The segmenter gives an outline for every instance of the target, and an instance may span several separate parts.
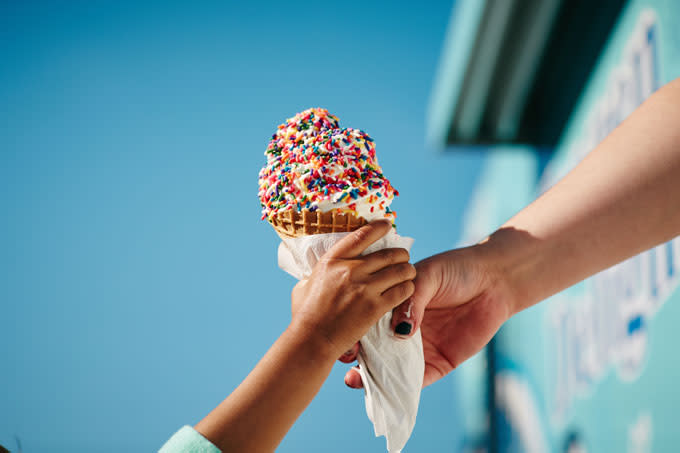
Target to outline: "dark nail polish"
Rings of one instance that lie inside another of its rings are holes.
[[[406,322],[401,322],[401,323],[397,325],[395,329],[395,333],[401,335],[409,335],[412,329],[412,325],[410,323]]]

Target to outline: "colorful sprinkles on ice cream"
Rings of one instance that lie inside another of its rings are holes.
[[[388,207],[398,193],[384,176],[376,158],[374,141],[360,129],[340,128],[338,119],[322,108],[311,108],[298,114],[279,125],[266,150],[267,164],[259,173],[259,196],[262,207],[262,219],[271,220],[279,212],[291,209],[300,212],[305,209],[311,211],[352,213],[369,221],[382,218],[394,219],[397,214]]]

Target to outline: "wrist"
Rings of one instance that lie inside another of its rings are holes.
[[[485,263],[487,273],[490,277],[489,285],[491,289],[507,306],[508,318],[538,302],[536,289],[539,285],[538,260],[540,254],[538,242],[527,233],[513,228],[502,227],[476,246],[481,262]]]
[[[340,348],[328,338],[312,326],[304,323],[293,320],[285,331],[283,335],[288,341],[294,343],[301,355],[319,364],[329,364],[332,366],[335,361],[344,351],[338,352]]]

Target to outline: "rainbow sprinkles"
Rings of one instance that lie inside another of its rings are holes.
[[[394,220],[396,213],[390,210],[389,205],[398,193],[384,176],[376,158],[374,142],[364,131],[350,128],[340,128],[338,118],[321,108],[311,108],[297,114],[279,126],[266,149],[267,164],[259,172],[259,196],[262,207],[262,219],[272,220],[278,213],[289,210],[301,213],[304,209],[311,211],[349,213],[369,221],[384,218]]]

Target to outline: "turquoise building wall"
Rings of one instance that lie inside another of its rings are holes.
[[[680,431],[675,420],[680,404],[680,328],[680,237],[599,274],[518,315],[504,326],[496,337],[494,351],[495,434],[499,452],[656,452],[677,451],[680,444]],[[498,149],[489,153],[483,174],[467,213],[464,242],[475,242],[488,234],[568,172],[638,105],[660,86],[680,76],[680,2],[671,0],[631,0],[625,8],[564,131],[558,147],[544,172],[538,154],[532,149]],[[463,371],[457,381],[460,386],[474,387]]]

